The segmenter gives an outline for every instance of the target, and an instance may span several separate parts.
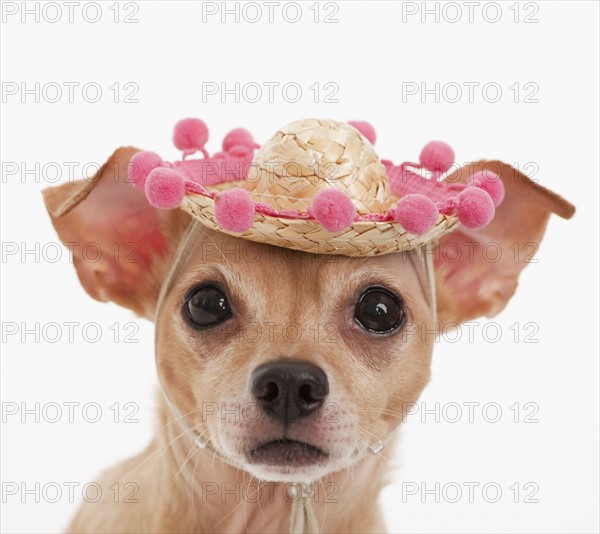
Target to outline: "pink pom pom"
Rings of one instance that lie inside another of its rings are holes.
[[[503,200],[505,195],[505,189],[502,181],[498,175],[490,171],[479,171],[469,178],[469,182],[485,191],[490,195],[495,207],[499,206]]]
[[[215,199],[215,215],[220,226],[225,230],[235,232],[242,232],[246,231],[252,226],[254,219],[255,205],[247,191],[239,188],[233,188],[219,193]]]
[[[458,198],[458,215],[462,224],[471,229],[478,229],[488,224],[492,219],[495,213],[495,208],[491,196],[484,190],[477,187],[468,187],[459,193]]]
[[[150,172],[156,168],[164,165],[163,161],[159,155],[153,152],[147,151],[143,151],[135,154],[131,159],[128,168],[128,179],[134,186],[140,189],[144,189],[146,180]]]
[[[397,204],[395,209],[390,210],[390,213],[401,226],[410,233],[416,235],[421,235],[430,229],[435,223],[439,216],[438,210],[432,200],[425,196],[420,194],[409,194],[400,199]]]
[[[235,145],[230,147],[226,154],[230,156],[235,158],[239,158],[252,159],[252,153],[253,149],[243,145]]]
[[[208,140],[208,129],[206,125],[201,119],[189,118],[179,121],[175,126],[173,136],[173,140],[175,147],[182,151],[187,155],[192,154],[199,150],[203,150],[205,145]]]
[[[445,172],[453,166],[455,156],[451,147],[445,143],[440,141],[432,141],[423,148],[419,157],[420,162],[427,170],[432,171]]]
[[[308,213],[315,218],[328,232],[338,232],[350,227],[356,216],[356,208],[348,196],[340,190],[330,188],[320,191],[313,199]]]
[[[178,172],[174,170],[165,168],[155,168],[148,176],[145,185],[146,196],[150,204],[155,207],[163,209],[170,209],[178,207],[181,203],[185,194],[185,185],[183,176]]]
[[[375,144],[376,140],[376,133],[372,125],[365,121],[349,121],[348,123],[359,131],[371,144]]]
[[[228,152],[234,147],[241,146],[245,147],[250,150],[260,147],[254,141],[253,136],[246,130],[241,128],[237,128],[230,131],[225,137],[222,144],[223,151]]]

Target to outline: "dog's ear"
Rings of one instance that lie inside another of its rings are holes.
[[[139,149],[128,147],[117,149],[93,177],[45,189],[43,193],[45,203],[59,237],[72,251],[74,263],[81,283],[90,296],[101,301],[111,301],[131,309],[140,315],[151,318],[168,262],[189,219],[181,210],[158,210],[150,206],[143,192],[127,182],[127,171],[130,159]]]
[[[452,322],[459,323],[481,316],[493,316],[501,311],[515,292],[519,274],[535,253],[544,233],[550,214],[554,213],[568,219],[574,214],[575,208],[563,198],[533,182],[526,176],[511,166],[498,161],[479,161],[458,170],[448,177],[447,181],[464,182],[475,172],[483,170],[495,173],[502,179],[505,189],[505,199],[497,209],[495,217],[490,224],[479,230],[470,230],[463,227],[442,237],[435,251],[435,262],[438,318],[441,325]]]

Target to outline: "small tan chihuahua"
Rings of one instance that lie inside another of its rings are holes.
[[[129,254],[105,254],[94,264],[77,255],[74,260],[80,282],[93,299],[115,302],[156,323],[156,355],[158,376],[166,395],[161,394],[157,434],[145,451],[102,474],[99,483],[105,491],[99,503],[84,503],[68,529],[72,532],[176,532],[308,532],[317,525],[320,532],[385,532],[377,499],[389,468],[382,450],[429,380],[435,328],[501,312],[515,291],[519,274],[543,235],[551,212],[569,219],[575,208],[506,164],[493,162],[506,192],[492,222],[479,231],[462,226],[440,236],[428,259],[412,251],[359,257],[308,253],[256,242],[200,224],[191,239],[189,229],[194,217],[181,209],[161,210],[149,204],[143,192],[128,183],[128,166],[137,149],[119,148],[93,178],[46,189],[43,197],[59,237],[64,243],[95,243],[106,251],[116,244]],[[135,484],[134,502],[115,502],[109,486]],[[310,500],[314,522],[294,519],[294,504],[299,499]],[[447,180],[462,183],[490,162],[482,162],[457,170]],[[492,241],[501,254],[487,261],[481,247]],[[427,262],[434,266],[435,275],[428,275]],[[178,253],[185,239],[185,256]]]

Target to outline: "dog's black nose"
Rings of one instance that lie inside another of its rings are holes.
[[[281,360],[263,364],[256,368],[252,374],[250,387],[252,393],[267,414],[280,420],[286,425],[315,411],[323,402],[329,391],[327,376],[321,369],[307,362]]]

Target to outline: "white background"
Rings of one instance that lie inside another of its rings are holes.
[[[80,402],[71,425],[66,414],[56,423],[7,415],[2,434],[2,480],[19,484],[89,482],[102,470],[143,449],[153,433],[156,386],[151,325],[114,305],[95,302],[82,291],[66,252],[54,263],[56,237],[39,194],[56,172],[13,173],[14,163],[32,169],[55,161],[62,170],[62,182],[69,179],[67,162],[77,162],[76,178],[87,162],[103,163],[116,147],[129,144],[157,151],[170,160],[177,156],[170,140],[172,125],[181,118],[194,115],[205,120],[211,131],[210,151],[217,150],[224,133],[236,126],[248,127],[261,143],[279,126],[303,117],[370,120],[378,132],[378,155],[398,161],[414,160],[425,142],[441,138],[452,145],[460,162],[490,157],[539,169],[533,178],[572,201],[579,211],[570,222],[553,216],[536,262],[524,270],[515,298],[496,319],[503,336],[495,343],[486,341],[479,326],[471,343],[465,332],[459,341],[442,340],[435,348],[432,380],[421,399],[428,409],[456,401],[464,407],[459,422],[416,415],[405,425],[394,463],[393,481],[381,495],[388,527],[393,532],[598,532],[598,4],[594,2],[537,2],[516,6],[514,2],[474,5],[471,22],[467,5],[428,3],[425,7],[440,11],[423,19],[421,2],[403,5],[398,2],[338,2],[332,7],[321,4],[316,24],[314,2],[302,3],[299,23],[286,22],[280,2],[270,23],[266,5],[258,22],[215,15],[203,22],[200,3],[147,1],[119,7],[120,22],[116,23],[114,2],[101,3],[101,19],[95,23],[84,20],[85,1],[75,6],[72,23],[66,6],[56,24],[56,6],[21,20],[20,3],[4,2],[2,33],[2,237],[4,253],[17,247],[17,254],[2,256],[2,330],[11,322],[30,328],[52,322],[62,324],[62,339],[55,343],[12,334],[3,345],[1,374],[3,411],[17,404]],[[36,495],[3,496],[1,525],[4,532],[57,532],[64,528],[78,505],[70,502],[66,489],[57,503],[36,502]],[[270,103],[267,88],[257,103],[217,95],[203,99],[202,82],[249,84],[281,83]],[[456,483],[465,489],[457,504],[434,495],[405,495],[411,483],[433,486]],[[446,87],[446,100],[434,94],[403,96],[403,82]],[[114,423],[114,402],[138,404],[137,423]],[[513,405],[529,403],[537,405],[536,423],[514,422]],[[4,94],[21,82],[46,88],[46,96]],[[96,424],[84,421],[80,405],[96,401],[104,412]],[[104,91],[98,103],[86,102],[80,87],[92,81]],[[103,334],[97,343],[84,341],[81,325],[98,322]],[[485,422],[482,405],[495,402],[503,409],[499,423]],[[497,503],[486,502],[480,488],[491,481],[504,492]],[[280,88],[291,81],[303,90],[299,102],[286,101]],[[137,103],[124,103],[127,82],[138,84]],[[140,325],[133,344],[122,341],[129,321]],[[527,322],[537,323],[536,343],[523,343]],[[528,481],[538,485],[537,503],[524,503]],[[326,83],[337,84],[336,102],[324,102]],[[485,96],[480,88],[488,82],[503,90],[498,103],[491,88]],[[465,402],[478,402],[473,423],[469,423]],[[55,98],[52,83],[63,85],[63,96],[54,104],[46,100]],[[470,503],[464,482],[480,483]],[[78,321],[71,344],[64,322]],[[121,340],[115,344],[110,326],[119,322]],[[78,82],[72,103],[64,82]],[[456,83],[465,89],[459,102],[446,101],[455,97]],[[470,103],[466,82],[479,82]],[[516,343],[510,326],[518,322],[521,339]],[[110,88],[116,81],[121,89],[117,104]],[[517,504],[510,488],[516,481],[521,489]],[[317,82],[321,90],[317,103],[310,87]],[[535,86],[537,102],[524,102]],[[89,20],[98,16],[92,5],[85,13]],[[246,8],[246,19],[256,17],[256,9]],[[40,251],[20,257],[24,247]],[[289,19],[297,15],[292,5],[285,13]],[[521,87],[517,103],[511,86]],[[123,23],[126,14],[139,22]],[[338,22],[323,23],[326,14]]]

